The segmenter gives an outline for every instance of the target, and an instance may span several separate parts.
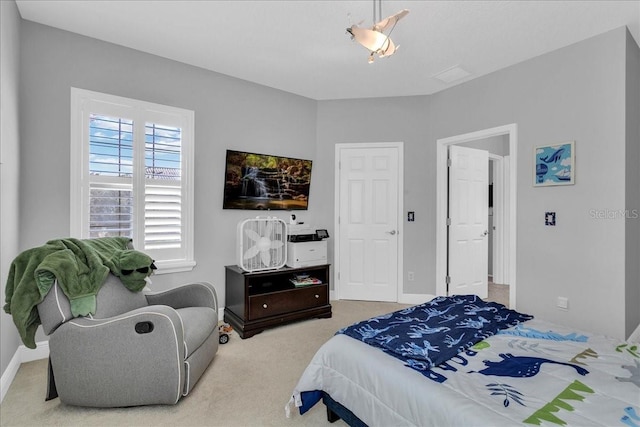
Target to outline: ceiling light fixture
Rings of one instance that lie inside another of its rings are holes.
[[[356,23],[345,30],[350,34],[352,40],[355,40],[370,51],[368,62],[371,63],[374,61],[374,55],[377,54],[380,58],[387,57],[393,54],[398,48],[389,37],[395,26],[398,20],[409,14],[409,9],[404,9],[393,15],[379,21],[381,14],[381,4],[382,0],[373,0],[373,20],[374,24],[370,29],[360,27]],[[385,30],[389,30],[386,35]]]

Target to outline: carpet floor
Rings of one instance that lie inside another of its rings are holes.
[[[229,343],[220,346],[216,356],[191,393],[172,406],[152,406],[108,409],[76,407],[63,404],[57,399],[45,402],[47,367],[45,359],[22,364],[0,407],[0,426],[7,426],[235,426],[328,426],[324,405],[318,404],[302,417],[294,410],[291,418],[286,419],[284,409],[301,374],[319,347],[339,329],[361,320],[407,307],[403,304],[341,300],[332,302],[333,318],[306,320],[270,329],[244,340],[233,331]],[[491,286],[489,299],[508,305],[508,290]],[[345,426],[344,421],[340,420],[332,426]]]
[[[301,374],[319,347],[339,329],[360,320],[397,310],[407,306],[402,304],[339,300],[332,301],[333,317],[329,319],[312,319],[270,329],[243,341],[234,331],[228,344],[220,345],[217,355],[190,394],[172,406],[152,406],[108,409],[75,407],[63,404],[58,398],[45,403],[47,364],[45,359],[22,364],[0,407],[0,425],[7,426],[237,426],[328,426],[324,405],[319,404],[302,417],[295,410],[291,418],[286,419],[284,409]],[[339,420],[334,426],[347,425]]]

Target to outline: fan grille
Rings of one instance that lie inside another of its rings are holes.
[[[249,219],[242,221],[238,224],[237,249],[237,265],[244,270],[249,272],[262,270],[277,269],[283,267],[286,262],[286,223],[282,220],[278,218],[259,218]]]

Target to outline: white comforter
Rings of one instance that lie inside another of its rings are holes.
[[[582,333],[534,319],[483,341],[467,352],[432,370],[431,379],[405,365],[402,361],[366,344],[344,335],[336,335],[320,348],[302,375],[293,393],[296,406],[301,406],[304,391],[323,390],[370,426],[499,426],[531,424],[535,425],[620,426],[640,427],[640,345]]]

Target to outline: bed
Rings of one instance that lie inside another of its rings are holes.
[[[350,426],[485,426],[534,425],[621,426],[640,427],[640,345],[574,330],[533,318],[495,303],[487,303],[474,296],[438,297],[427,303],[360,322],[340,331],[319,349],[301,376],[287,408],[297,407],[302,415],[320,401],[325,403],[330,422],[341,417]],[[496,328],[494,318],[504,319],[507,313],[509,318]],[[453,356],[444,353],[452,349],[456,351]],[[456,304],[458,312],[447,306]],[[441,352],[446,360],[439,359]],[[471,325],[479,328],[464,328]]]

